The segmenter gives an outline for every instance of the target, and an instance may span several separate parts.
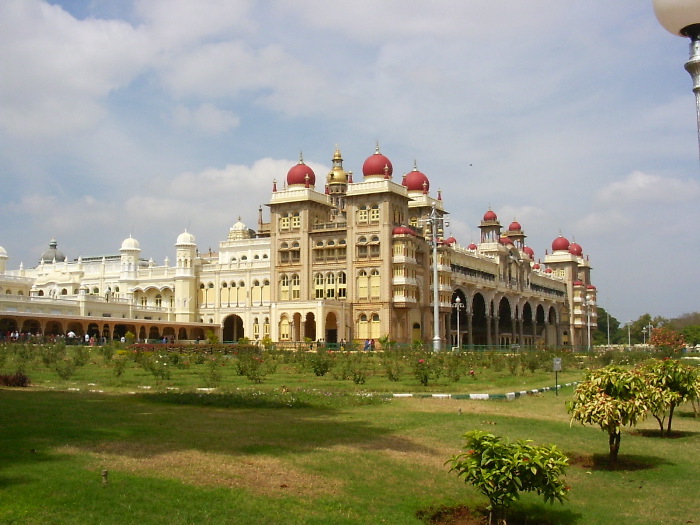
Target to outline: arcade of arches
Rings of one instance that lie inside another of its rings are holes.
[[[32,334],[42,334],[47,337],[67,334],[71,332],[82,338],[86,335],[98,339],[117,340],[131,332],[139,341],[154,340],[196,340],[205,338],[204,328],[200,325],[187,325],[145,320],[129,320],[89,319],[84,318],[70,319],[45,318],[41,317],[3,314],[0,318],[0,334],[13,332]]]

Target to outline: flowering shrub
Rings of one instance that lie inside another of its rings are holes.
[[[319,348],[316,352],[309,355],[308,358],[308,362],[309,366],[316,376],[323,376],[330,371],[333,366],[333,362],[331,354],[327,351],[321,348]]]
[[[692,401],[700,398],[700,374],[697,368],[679,362],[673,359],[655,359],[645,363],[642,367],[649,390],[648,397],[650,411],[659,424],[662,437],[670,435],[674,411],[676,407],[688,401]],[[664,423],[668,416],[667,427],[664,431]]]
[[[434,371],[431,365],[430,358],[426,355],[425,357],[421,357],[415,360],[414,359],[413,368],[414,375],[421,385],[426,386],[428,385],[430,381],[434,376]]]
[[[639,370],[628,371],[613,365],[607,367],[587,372],[584,379],[576,388],[573,400],[567,403],[567,410],[572,414],[571,423],[576,420],[584,424],[596,424],[609,435],[609,460],[616,463],[620,445],[622,426],[634,426],[645,418],[649,405],[649,390],[643,373]]]
[[[445,463],[451,466],[450,470],[482,492],[489,500],[490,524],[494,517],[497,524],[506,524],[505,512],[511,503],[519,498],[519,492],[533,492],[543,496],[546,502],[558,501],[563,503],[569,489],[561,479],[568,464],[568,458],[553,445],[545,446],[532,445],[530,440],[522,440],[512,443],[486,432],[476,430],[465,433],[466,445],[462,448],[467,451],[453,457]]]

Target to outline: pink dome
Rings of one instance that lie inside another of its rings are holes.
[[[405,226],[397,226],[392,230],[392,234],[395,235],[416,235],[414,231],[412,229]]]
[[[380,175],[384,176],[386,168],[386,174],[391,178],[393,171],[393,167],[391,161],[385,156],[379,152],[379,148],[377,146],[375,153],[366,159],[363,165],[362,170],[364,176]]]
[[[555,251],[565,251],[569,249],[570,244],[568,240],[562,236],[560,235],[559,237],[555,239],[552,243],[552,250]]]
[[[483,219],[485,221],[497,221],[497,214],[490,209],[484,214]]]
[[[569,246],[569,252],[574,255],[579,256],[581,256],[583,251],[581,246],[575,242],[572,242]]]
[[[300,160],[299,163],[292,167],[287,174],[287,186],[296,185],[305,185],[307,174],[308,176],[308,182],[309,186],[315,186],[316,179],[313,170],[308,166],[304,164],[303,160]]]
[[[519,222],[515,221],[513,221],[509,226],[509,230],[511,231],[515,231],[523,229],[522,228]]]
[[[528,246],[525,246],[522,248],[522,252],[530,256],[530,258],[534,258],[534,250]]]
[[[477,250],[478,248],[476,244],[472,243],[470,243],[468,247],[469,250]]]
[[[413,170],[404,176],[402,183],[409,191],[422,191],[425,189],[426,193],[429,190],[430,184],[429,180],[426,175],[419,171],[415,166]]]

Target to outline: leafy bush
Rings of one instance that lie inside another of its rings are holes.
[[[326,351],[320,348],[316,352],[309,355],[308,358],[308,364],[316,376],[323,376],[330,371],[333,366],[332,356]]]
[[[700,398],[700,375],[697,368],[684,364],[672,359],[655,359],[647,362],[642,367],[649,390],[649,407],[652,414],[660,426],[661,436],[670,435],[675,408],[683,403]],[[668,416],[667,427],[664,431],[664,422]]]
[[[75,371],[75,362],[71,359],[68,358],[57,361],[54,366],[54,369],[59,377],[63,380],[68,380],[74,375]]]
[[[466,444],[463,448],[467,451],[453,457],[445,463],[451,466],[450,470],[482,492],[490,500],[487,508],[490,512],[489,523],[495,518],[497,524],[506,524],[505,512],[511,503],[519,498],[519,492],[533,492],[543,496],[546,502],[558,501],[563,503],[568,490],[561,478],[568,464],[568,458],[553,445],[547,446],[535,446],[528,440],[520,440],[513,443],[502,441],[500,437],[481,431],[477,430],[465,433]]]
[[[609,460],[616,463],[620,445],[622,426],[634,426],[645,418],[649,407],[648,394],[649,390],[643,373],[639,370],[628,371],[613,365],[604,368],[587,372],[585,379],[576,387],[573,400],[567,403],[567,410],[572,414],[571,423],[576,420],[584,424],[596,424],[609,435]]]
[[[28,387],[31,382],[28,376],[22,373],[16,373],[14,374],[10,374],[0,375],[0,385],[10,387]]]

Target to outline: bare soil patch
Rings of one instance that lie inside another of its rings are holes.
[[[165,452],[141,450],[138,455],[134,455],[133,444],[112,443],[107,446],[101,446],[99,450],[88,450],[76,447],[64,447],[59,450],[63,453],[80,455],[89,454],[99,462],[99,468],[104,469],[176,479],[192,485],[233,487],[242,488],[261,495],[282,497],[290,494],[307,497],[312,497],[333,494],[343,489],[340,481],[327,479],[291,465],[287,462],[271,456],[236,456],[191,450],[169,451]]]

